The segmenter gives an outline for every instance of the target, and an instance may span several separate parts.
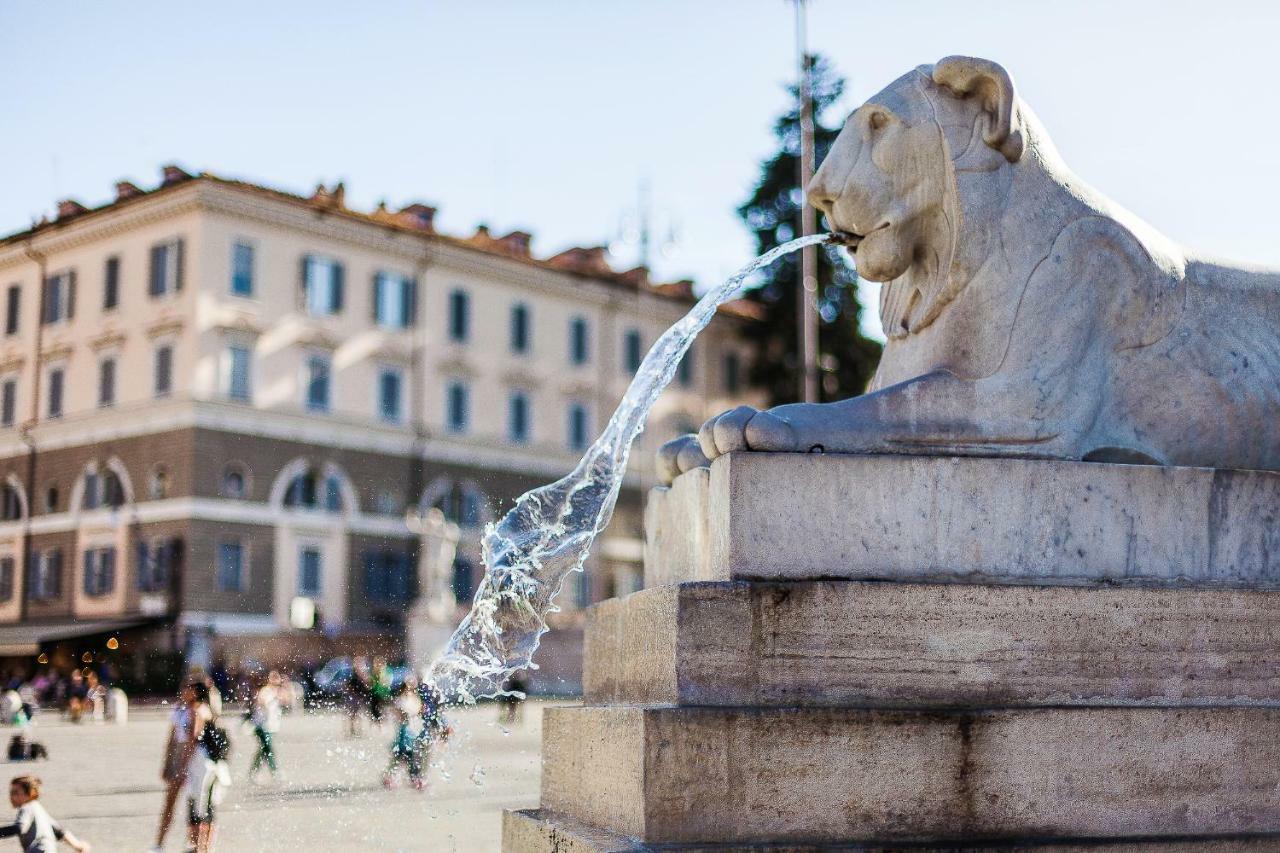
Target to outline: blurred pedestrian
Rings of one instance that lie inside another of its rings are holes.
[[[250,782],[255,781],[257,773],[265,762],[274,779],[278,770],[274,739],[274,735],[278,732],[281,724],[283,702],[283,680],[278,672],[273,670],[268,675],[265,683],[254,695],[250,719],[259,746],[249,771]]]
[[[425,727],[422,712],[422,702],[417,693],[413,678],[407,678],[396,693],[391,706],[396,725],[396,731],[391,746],[391,759],[383,778],[384,787],[391,788],[396,786],[396,772],[401,765],[405,767],[411,784],[415,789],[422,790],[426,787],[422,771],[422,735]]]
[[[346,686],[345,696],[348,721],[348,736],[357,737],[360,733],[360,717],[371,709],[372,701],[372,682],[367,660],[357,656],[352,663],[352,670]]]
[[[231,780],[228,763],[230,744],[226,731],[218,725],[217,719],[210,705],[210,686],[204,681],[194,681],[192,685],[191,711],[193,720],[191,747],[187,750],[188,760],[186,792],[188,809],[188,848],[199,853],[205,853],[211,849],[215,828],[215,810]]]
[[[25,853],[55,853],[60,840],[79,853],[89,853],[90,845],[64,829],[52,818],[39,801],[42,783],[40,779],[34,776],[25,775],[12,778],[9,795],[10,803],[17,811],[14,823],[0,827],[0,838],[17,837]]]
[[[385,710],[392,699],[392,677],[386,661],[383,657],[375,657],[370,675],[370,703],[369,710],[371,719],[374,724],[380,727],[383,719]]]
[[[191,708],[195,698],[195,682],[189,681],[181,689],[178,701],[170,713],[170,727],[164,755],[161,778],[165,785],[165,797],[153,852],[163,851],[164,842],[173,818],[176,801],[186,782],[187,769],[194,746],[193,739],[197,734]]]

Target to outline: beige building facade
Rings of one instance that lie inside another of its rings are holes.
[[[647,347],[693,302],[690,284],[654,285],[643,269],[613,272],[600,249],[574,249],[543,260],[531,255],[528,234],[449,236],[434,230],[434,208],[420,204],[363,214],[346,207],[341,185],[305,197],[167,166],[161,184],[148,192],[122,181],[114,202],[92,210],[62,201],[57,218],[0,241],[0,516],[0,654],[14,658],[91,647],[109,635],[126,649],[162,645],[202,661],[218,654],[318,655],[377,637],[393,648],[417,589],[415,519],[437,508],[462,530],[452,587],[461,611],[479,579],[481,529],[523,491],[564,474],[603,427]],[[753,306],[732,303],[698,341],[639,442],[614,521],[599,541],[584,579],[562,597],[570,626],[576,607],[641,585],[641,493],[652,481],[653,449],[732,404],[759,401],[746,385]]]

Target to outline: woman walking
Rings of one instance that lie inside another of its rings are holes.
[[[278,770],[274,738],[281,725],[283,697],[283,681],[279,673],[273,670],[269,674],[265,683],[255,694],[250,719],[259,745],[249,771],[250,782],[256,782],[256,776],[265,762],[274,780]]]

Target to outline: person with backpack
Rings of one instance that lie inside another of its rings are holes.
[[[231,780],[227,759],[230,751],[230,741],[226,730],[220,726],[209,705],[210,693],[205,681],[192,681],[191,686],[191,714],[193,721],[193,736],[187,768],[188,836],[189,847],[199,853],[206,853],[211,849],[214,833],[215,810]]]

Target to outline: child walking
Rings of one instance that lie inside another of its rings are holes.
[[[0,838],[17,837],[25,853],[54,853],[58,847],[58,842],[62,841],[75,850],[85,853],[90,850],[90,845],[62,828],[49,814],[39,801],[41,785],[40,778],[25,775],[12,778],[9,796],[11,805],[17,809],[17,814],[13,823],[5,826],[0,826]]]
[[[397,692],[392,706],[396,722],[396,734],[391,746],[391,760],[383,778],[384,787],[390,788],[396,786],[395,772],[401,764],[405,765],[413,788],[422,790],[426,787],[422,772],[422,759],[421,738],[424,728],[422,705],[412,678],[407,678]]]

